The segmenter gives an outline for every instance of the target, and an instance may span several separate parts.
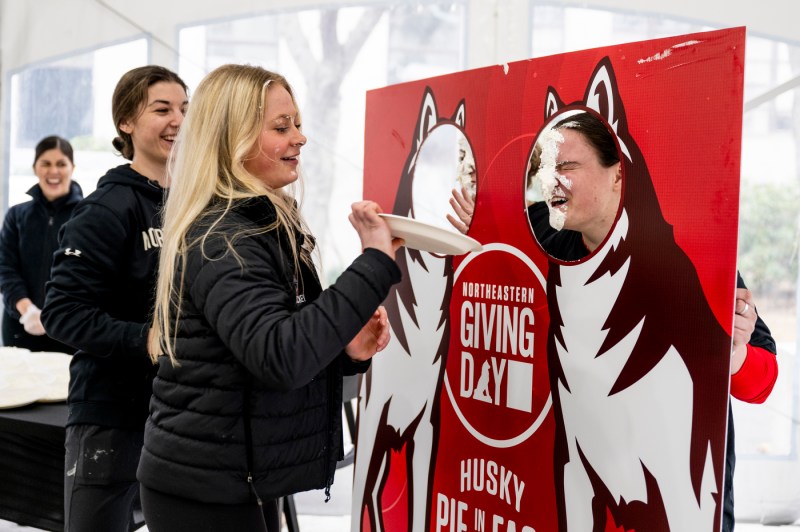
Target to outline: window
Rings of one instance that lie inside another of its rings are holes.
[[[111,97],[117,81],[127,70],[147,63],[147,43],[143,38],[133,41],[104,48],[44,64],[29,67],[11,76],[9,155],[8,206],[31,199],[25,192],[37,182],[32,170],[35,146],[42,137],[55,134],[66,138],[73,145],[76,168],[72,178],[81,185],[85,195],[94,190],[98,179],[110,168],[127,162],[114,151],[111,141],[116,135],[111,116]]]

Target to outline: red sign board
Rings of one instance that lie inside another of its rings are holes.
[[[386,300],[393,332],[392,344],[375,358],[361,385],[353,505],[354,531],[525,532],[608,530],[719,530],[722,499],[733,300],[735,288],[744,48],[743,27],[587,50],[472,70],[370,91],[367,98],[364,195],[392,214],[421,218],[432,202],[446,203],[437,179],[441,172],[426,150],[442,139],[457,152],[457,166],[473,177],[476,201],[468,234],[484,245],[481,251],[453,257],[402,248],[397,259],[405,277]],[[600,117],[613,132],[620,156],[623,188],[617,219],[602,245],[580,260],[568,261],[545,252],[529,221],[527,175],[535,142],[557,120],[579,110]]]

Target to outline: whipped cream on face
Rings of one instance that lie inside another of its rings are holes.
[[[551,129],[543,133],[539,141],[542,150],[540,158],[541,162],[536,177],[539,181],[541,192],[549,211],[549,223],[555,230],[561,230],[565,222],[567,206],[557,207],[553,205],[553,201],[565,197],[560,186],[567,190],[571,190],[572,184],[568,178],[558,173],[556,168],[560,146],[565,139],[559,130]]]
[[[476,170],[476,165],[472,151],[466,139],[463,135],[459,135],[457,140],[458,150],[457,177],[458,184],[474,196],[476,189],[476,185],[474,182],[474,177]]]

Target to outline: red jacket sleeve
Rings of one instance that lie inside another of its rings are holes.
[[[732,397],[748,403],[763,403],[771,393],[778,376],[778,369],[776,356],[766,349],[747,344],[747,356],[743,365],[737,373],[731,376],[731,385],[730,390]]]

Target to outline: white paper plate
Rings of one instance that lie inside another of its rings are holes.
[[[385,219],[391,230],[394,237],[403,238],[407,248],[445,255],[461,255],[473,251],[480,251],[483,247],[478,241],[455,230],[451,231],[406,217],[382,213],[378,215]]]

